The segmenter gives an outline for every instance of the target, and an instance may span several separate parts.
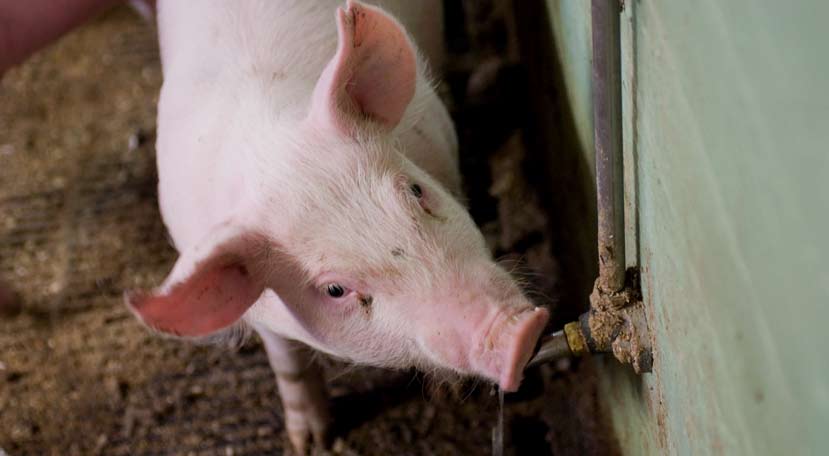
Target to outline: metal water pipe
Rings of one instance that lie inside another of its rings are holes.
[[[620,19],[622,7],[618,0],[591,0],[591,15],[593,51],[592,66],[592,88],[594,115],[594,139],[596,170],[599,274],[590,297],[590,310],[582,315],[577,321],[566,324],[563,330],[542,338],[537,354],[529,361],[528,366],[571,356],[579,356],[590,353],[612,353],[620,362],[631,365],[637,373],[651,372],[653,359],[649,332],[644,308],[639,291],[638,275],[627,276],[625,256],[624,185],[622,145],[622,107]]]
[[[622,145],[621,55],[620,40],[620,10],[618,0],[592,0],[591,13],[593,53],[592,62],[592,89],[594,117],[594,138],[597,196],[599,276],[597,284],[601,290],[610,293],[621,291],[625,285],[624,191]]]

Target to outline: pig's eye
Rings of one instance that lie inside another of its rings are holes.
[[[416,198],[420,199],[423,195],[423,191],[420,185],[416,183],[414,183],[410,185],[409,189],[412,195]]]
[[[327,285],[326,292],[330,297],[335,298],[340,298],[344,296],[346,292],[344,287],[335,283]]]

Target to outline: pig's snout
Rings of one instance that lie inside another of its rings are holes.
[[[522,379],[523,370],[532,355],[538,340],[549,318],[548,310],[538,307],[529,307],[516,311],[512,310],[501,314],[494,322],[483,338],[479,354],[470,359],[473,370],[477,371],[492,379],[497,380],[502,390],[509,392],[517,390]]]

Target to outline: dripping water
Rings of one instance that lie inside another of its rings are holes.
[[[503,456],[503,446],[504,424],[504,391],[496,387],[498,391],[499,401],[499,405],[497,422],[492,431],[492,456]]]

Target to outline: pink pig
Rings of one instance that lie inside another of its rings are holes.
[[[310,436],[320,441],[328,423],[324,385],[303,344],[336,357],[363,364],[399,368],[414,366],[430,371],[448,371],[490,379],[509,392],[516,389],[549,313],[532,305],[509,275],[492,260],[481,234],[461,203],[456,139],[450,117],[430,83],[426,57],[435,65],[441,64],[441,1],[380,1],[381,7],[337,0],[229,1],[211,0],[194,5],[183,1],[158,1],[157,10],[165,82],[159,100],[157,152],[161,211],[180,256],[165,283],[152,293],[131,293],[127,303],[147,327],[190,339],[246,326],[255,329],[263,340],[277,378],[291,444],[303,452]]]

